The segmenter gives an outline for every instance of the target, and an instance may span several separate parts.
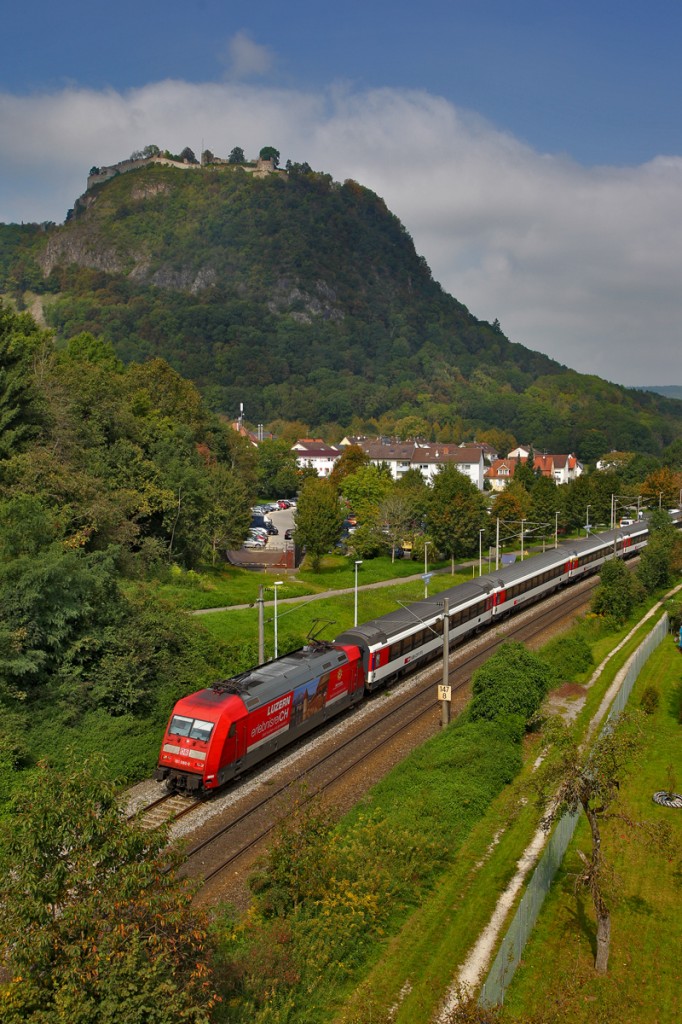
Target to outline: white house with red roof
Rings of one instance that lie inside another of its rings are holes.
[[[353,444],[361,448],[369,457],[371,463],[375,465],[387,464],[394,480],[399,480],[408,470],[417,470],[428,484],[432,484],[434,478],[443,465],[454,465],[475,484],[478,489],[482,490],[484,481],[484,452],[481,446],[475,445],[463,447],[455,444],[443,444],[423,442],[400,442],[383,439],[369,440],[365,438],[344,438],[343,445]]]
[[[327,445],[322,439],[301,439],[291,447],[296,454],[297,465],[302,469],[309,468],[315,470],[320,477],[328,477],[343,450],[339,447]]]

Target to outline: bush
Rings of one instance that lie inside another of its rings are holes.
[[[660,696],[658,690],[652,686],[647,686],[642,695],[640,702],[641,709],[648,715],[652,715],[658,708],[660,701]]]
[[[591,647],[583,636],[574,634],[556,638],[548,643],[543,650],[540,656],[550,669],[554,678],[557,683],[567,679],[575,679],[577,675],[590,670],[594,663]]]
[[[472,678],[472,697],[470,712],[472,721],[483,719],[494,721],[502,717],[521,715],[527,724],[538,711],[551,685],[552,674],[547,664],[537,655],[530,652],[520,643],[505,643],[500,650],[475,672]]]

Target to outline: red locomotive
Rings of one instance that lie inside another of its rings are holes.
[[[316,643],[183,698],[175,706],[164,737],[155,778],[168,786],[192,792],[216,788],[341,711],[364,698],[364,677],[359,649],[349,645]]]

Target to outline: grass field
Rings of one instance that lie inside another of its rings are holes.
[[[333,590],[353,588],[355,580],[354,560],[342,555],[329,555],[324,558],[321,569],[315,573],[304,563],[296,573],[281,574],[250,570],[224,564],[216,568],[206,567],[200,572],[175,569],[169,571],[168,577],[154,586],[158,595],[182,608],[190,610],[225,607],[251,603],[257,599],[260,585],[271,593],[274,580],[285,579],[289,596],[302,596]],[[423,565],[418,561],[400,559],[392,563],[389,556],[364,560],[358,571],[358,587],[386,580],[400,580],[423,572]],[[429,570],[442,568],[445,563],[435,563]]]
[[[556,1014],[556,1019],[578,1024],[605,1020],[628,1024],[674,1024],[682,1019],[682,996],[680,982],[680,950],[682,946],[682,860],[682,809],[663,808],[651,801],[654,792],[668,788],[670,765],[677,776],[677,792],[682,788],[682,725],[679,720],[682,703],[682,658],[672,644],[666,642],[653,654],[637,682],[630,704],[636,706],[646,685],[656,687],[662,700],[651,719],[650,739],[644,757],[622,790],[622,800],[636,820],[667,821],[674,831],[676,853],[670,860],[648,850],[622,822],[613,822],[606,833],[605,854],[618,874],[621,899],[613,909],[611,951],[608,974],[600,978],[592,969],[595,947],[594,913],[589,902],[574,893],[573,878],[579,867],[576,848],[588,849],[585,823],[580,825],[561,872],[552,889],[504,1004],[511,1019],[524,1020],[524,1014],[545,1008]]]
[[[319,639],[331,640],[354,622],[354,593],[339,593],[319,600],[289,604],[286,600],[301,596],[296,585],[286,580],[278,591],[278,653],[297,647],[310,632],[326,622]],[[400,605],[412,603],[424,598],[424,583],[419,579],[376,590],[358,590],[358,618],[361,623],[398,609]],[[248,610],[215,611],[201,616],[202,625],[226,644],[257,642],[258,625],[256,605]],[[268,604],[264,612],[266,658],[271,656],[274,628],[273,593],[269,591],[264,595]],[[429,585],[430,597],[471,577],[467,575],[434,575]]]

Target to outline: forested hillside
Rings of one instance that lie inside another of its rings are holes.
[[[341,184],[304,166],[291,168],[288,174],[255,178],[239,168],[213,167],[189,172],[155,165],[117,176],[85,193],[64,226],[4,226],[0,231],[0,288],[21,306],[29,305],[65,340],[85,330],[107,340],[124,364],[160,356],[200,386],[211,407],[234,417],[242,401],[251,422],[300,421],[319,433],[326,424],[365,433],[418,431],[440,440],[458,441],[497,427],[541,448],[576,452],[588,461],[613,448],[656,453],[682,433],[682,405],[651,393],[628,390],[572,371],[542,355],[509,342],[498,325],[479,321],[435,282],[407,232],[379,197],[351,180]]]

